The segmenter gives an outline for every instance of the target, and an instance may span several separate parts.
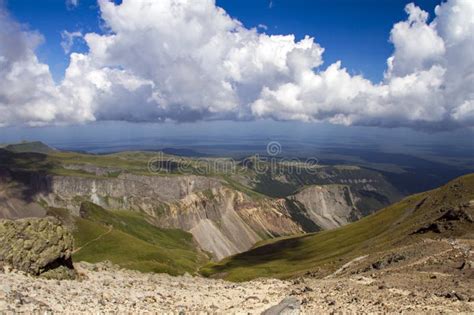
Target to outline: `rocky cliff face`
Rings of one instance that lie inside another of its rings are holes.
[[[128,174],[122,174],[116,178],[53,176],[38,177],[34,179],[34,185],[40,193],[39,198],[43,199],[51,206],[68,208],[77,214],[80,207],[81,198],[85,198],[107,209],[117,209],[141,211],[152,214],[160,203],[176,201],[196,192],[214,188],[221,187],[222,183],[218,179],[207,177],[190,175],[182,176],[144,176]]]
[[[260,240],[271,237],[295,234],[304,232],[299,224],[293,220],[283,207],[279,207],[271,202],[267,201],[255,201],[243,193],[227,188],[221,187],[190,195],[175,203],[169,204],[155,215],[157,226],[182,229],[191,232],[201,248],[212,254],[215,258],[220,259],[247,250]]]
[[[357,208],[356,203],[358,199],[351,191],[350,187],[343,185],[327,185],[323,186],[311,186],[288,198],[292,202],[298,207],[302,214],[312,221],[322,229],[326,230],[336,228],[361,218],[363,214]]]

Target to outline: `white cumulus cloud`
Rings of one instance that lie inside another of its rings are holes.
[[[80,39],[83,35],[80,31],[70,32],[69,32],[65,30],[61,32],[61,36],[62,40],[61,42],[61,46],[66,54],[70,53],[76,39]]]
[[[89,48],[89,53],[70,53],[71,60],[62,83],[54,84],[47,65],[41,64],[33,51],[41,42],[41,35],[24,29],[8,17],[4,9],[0,17],[0,73],[9,80],[0,81],[0,124],[28,123],[37,124],[83,122],[98,120],[157,121],[171,120],[188,121],[203,119],[248,119],[271,118],[279,120],[324,121],[345,125],[404,126],[416,128],[450,128],[474,126],[474,2],[470,0],[450,0],[438,6],[431,22],[427,12],[412,4],[406,5],[407,19],[394,25],[389,37],[395,50],[388,60],[383,82],[374,83],[362,76],[349,74],[341,61],[325,66],[323,62],[324,49],[310,36],[297,41],[293,35],[269,35],[246,27],[231,17],[212,0],[124,0],[119,5],[107,0],[99,0],[100,13],[106,29],[103,34],[90,33],[82,36]],[[64,33],[64,50],[69,52],[78,33]]]
[[[67,101],[53,80],[48,66],[40,62],[35,54],[36,47],[43,42],[43,37],[35,32],[25,31],[23,26],[13,21],[6,11],[0,8],[0,125],[11,125],[25,123],[32,125],[40,125],[52,123],[84,121],[84,117],[75,116],[75,105]]]

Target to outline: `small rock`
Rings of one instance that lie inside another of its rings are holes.
[[[251,300],[254,299],[252,300],[261,301],[259,300],[261,299],[256,296],[250,296],[246,298],[245,301]]]
[[[383,261],[378,261],[372,264],[372,266],[373,269],[379,270],[383,268],[384,268],[385,264]]]
[[[454,292],[454,297],[455,297],[460,301],[464,301],[468,300],[466,296],[458,292]]]
[[[298,300],[296,298],[292,297],[288,297],[284,299],[283,299],[279,304],[272,307],[263,312],[262,315],[295,315],[300,314],[300,304]]]
[[[305,293],[306,292],[312,292],[313,290],[313,289],[307,286],[305,286],[302,290],[301,292]]]
[[[2,292],[6,294],[9,294],[11,291],[11,287],[7,284],[2,284],[0,287],[0,292]]]

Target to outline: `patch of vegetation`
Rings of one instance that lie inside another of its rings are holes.
[[[159,204],[155,206],[153,210],[154,212],[154,216],[159,217],[165,215],[168,211],[170,206],[165,203],[159,203]]]
[[[196,250],[191,234],[178,229],[159,229],[148,222],[143,214],[126,211],[108,211],[92,203],[86,202],[81,205],[81,218],[76,219],[76,228],[74,232],[76,251],[73,256],[74,261],[87,261],[93,263],[108,260],[124,268],[133,269],[145,272],[164,272],[174,275],[182,274],[186,272],[194,273],[206,260],[205,256]]]
[[[112,178],[118,178],[121,173],[122,175],[122,171],[112,171],[114,172],[109,172],[107,173],[107,177]]]
[[[222,175],[221,177],[225,180],[228,186],[233,189],[241,192],[246,194],[256,200],[263,199],[268,197],[264,195],[251,189],[228,176],[229,175]]]
[[[215,197],[211,189],[207,189],[203,191],[202,192],[203,196],[209,201],[213,201],[215,198]]]
[[[357,202],[357,208],[362,210],[361,211],[364,216],[370,214],[370,210],[369,212],[368,209],[379,209],[384,207],[385,205],[390,204],[390,200],[386,196],[382,195],[375,191],[359,190],[358,193],[361,197]]]
[[[268,196],[278,198],[282,198],[291,195],[295,193],[299,186],[297,184],[291,183],[282,182],[278,180],[275,180],[271,174],[267,173],[262,175],[257,176],[258,183],[255,189],[257,191]]]

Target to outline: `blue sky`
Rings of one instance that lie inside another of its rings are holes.
[[[450,131],[463,130],[460,145],[468,144],[474,128],[474,85],[468,82],[474,76],[472,52],[474,45],[474,1],[464,0],[218,0],[216,4],[242,23],[243,28],[223,14],[209,0],[115,0],[115,5],[105,0],[100,6],[95,0],[0,0],[0,25],[7,32],[0,30],[0,75],[8,79],[0,81],[0,141],[12,141],[20,129],[22,138],[59,133],[76,133],[81,127],[85,131],[92,123],[98,134],[102,123],[110,133],[127,136],[132,126],[150,124],[168,122],[162,126],[171,133],[184,126],[183,131],[191,135],[203,129],[221,130],[232,124],[236,132],[244,128],[264,131],[264,137],[278,135],[279,131],[311,133],[329,130],[324,136],[331,137],[334,128],[350,136],[368,132],[389,134],[393,131],[401,139],[409,140],[422,132],[445,141]],[[79,53],[70,58],[61,45],[63,31],[91,34],[87,43],[79,36],[70,51]],[[37,47],[36,31],[43,36],[44,42]],[[79,3],[76,7],[68,6],[67,1]],[[71,70],[64,76],[66,67]]]
[[[218,0],[217,5],[223,8],[234,18],[238,19],[247,27],[256,27],[260,24],[268,26],[268,30],[261,30],[271,34],[295,34],[299,40],[306,35],[312,36],[325,49],[324,58],[326,66],[338,60],[342,60],[344,66],[353,74],[361,74],[375,82],[380,81],[386,68],[386,60],[393,51],[393,46],[388,39],[393,24],[406,18],[405,5],[413,1],[399,0],[275,0]],[[7,6],[13,16],[22,23],[26,24],[33,30],[37,30],[45,36],[45,43],[38,49],[38,55],[41,61],[48,64],[56,80],[62,79],[65,70],[70,60],[61,47],[61,31],[101,32],[100,15],[96,0],[80,0],[78,8],[68,9],[64,0],[41,0],[41,6],[37,0],[7,0]],[[434,7],[441,1],[433,0],[416,0],[415,3],[433,16]],[[86,46],[78,41],[72,49],[81,52],[86,51]]]

